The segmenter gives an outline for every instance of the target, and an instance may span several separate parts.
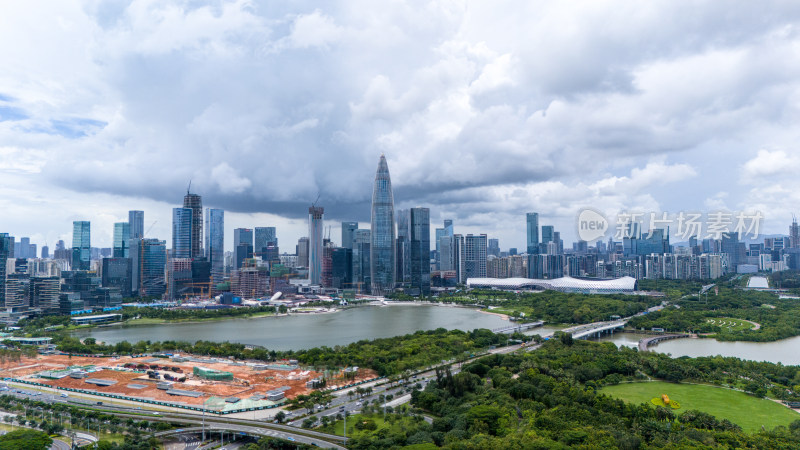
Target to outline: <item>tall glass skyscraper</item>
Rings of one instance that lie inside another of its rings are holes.
[[[410,213],[410,276],[412,289],[419,289],[420,295],[429,296],[431,289],[430,266],[430,212],[429,208],[411,208]]]
[[[90,234],[90,221],[73,221],[72,264],[72,270],[89,270],[90,268],[91,251]]]
[[[371,275],[372,295],[383,295],[393,292],[395,285],[395,231],[393,194],[388,167],[385,156],[382,154],[379,161],[374,183],[371,214]]]
[[[368,293],[371,287],[370,260],[371,253],[370,250],[370,238],[371,230],[359,229],[355,231],[353,247],[353,281],[357,290],[361,294]]]
[[[129,252],[132,260],[131,283],[131,287],[132,293],[137,293],[139,289],[140,283],[139,278],[141,270],[140,250],[139,248],[140,242],[144,235],[144,212],[139,210],[131,210],[129,213]]]
[[[256,257],[261,257],[263,260],[268,248],[270,246],[278,247],[278,241],[275,227],[255,227],[254,232],[254,253]]]
[[[206,213],[205,234],[206,239],[205,254],[210,263],[210,269],[213,282],[217,283],[222,282],[225,270],[224,263],[224,211],[221,209],[216,209],[208,208]]]
[[[534,254],[539,253],[539,234],[538,217],[538,213],[527,213],[526,217],[527,229],[527,254]]]
[[[8,260],[13,253],[14,242],[14,238],[5,233],[0,233],[0,307],[5,307],[6,287],[6,280],[8,273],[7,266]]]
[[[397,283],[411,283],[411,256],[410,244],[411,240],[410,217],[410,210],[406,209],[400,209],[395,212],[395,218],[397,226],[396,231],[396,277],[395,279]]]
[[[202,241],[203,237],[202,228],[203,222],[202,209],[202,199],[200,195],[192,194],[187,191],[187,193],[184,198],[184,208],[190,208],[192,211],[192,217],[190,229],[190,258],[199,258],[203,256],[203,245]]]
[[[172,246],[172,251],[171,258],[192,258],[192,238],[193,208],[173,208],[173,223]]]
[[[144,234],[144,212],[137,210],[129,211],[129,224],[130,238],[133,240],[139,240],[143,238]]]
[[[321,285],[323,249],[323,223],[324,207],[311,206],[309,209],[309,245],[308,249],[309,269],[309,281],[311,285]]]
[[[141,239],[139,248],[140,252],[141,268],[139,291],[141,296],[160,296],[164,294],[166,290],[166,283],[164,275],[164,271],[166,264],[166,242],[155,239]]]
[[[130,251],[129,253],[130,245],[129,246],[130,238],[130,226],[129,222],[120,222],[114,224],[113,247],[112,257],[117,258],[126,258],[130,257]]]
[[[355,237],[355,233],[358,228],[358,222],[341,222],[341,230],[342,240],[341,245],[343,248],[347,248],[352,249]]]

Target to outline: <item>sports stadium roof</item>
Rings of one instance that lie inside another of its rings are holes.
[[[563,278],[549,279],[507,278],[469,278],[466,285],[471,288],[487,288],[510,289],[539,288],[567,292],[596,293],[630,293],[636,290],[636,280],[631,277],[625,277],[614,279],[596,280],[580,279],[569,277],[561,277]]]

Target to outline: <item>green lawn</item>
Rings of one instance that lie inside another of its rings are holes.
[[[362,430],[356,430],[355,425],[358,421],[371,420],[375,422],[377,429],[386,428],[395,431],[401,431],[406,428],[405,423],[413,419],[409,417],[401,417],[393,416],[398,419],[392,424],[388,421],[384,422],[382,412],[368,415],[358,414],[347,417],[347,434],[348,438],[373,433],[376,431]],[[335,424],[315,429],[318,431],[334,434],[339,436],[343,436],[344,420],[338,420]]]
[[[713,415],[719,419],[727,419],[739,425],[746,431],[760,431],[762,425],[768,430],[780,425],[788,425],[796,420],[800,420],[800,415],[788,408],[771,400],[761,399],[738,391],[706,385],[679,384],[657,381],[651,382],[625,383],[602,388],[601,392],[631,403],[649,403],[652,398],[667,394],[671,400],[677,400],[682,407],[674,411],[677,416],[684,411],[693,409],[703,411]]]

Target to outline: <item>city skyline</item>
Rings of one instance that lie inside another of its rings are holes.
[[[231,229],[266,224],[277,227],[282,242],[294,242],[306,233],[306,208],[320,193],[328,222],[369,221],[370,178],[376,154],[385,153],[393,170],[396,208],[429,207],[433,224],[452,217],[463,233],[487,233],[505,247],[526,248],[518,218],[534,210],[568,242],[574,240],[574,211],[589,205],[611,216],[622,210],[667,211],[762,210],[767,234],[783,233],[800,201],[800,181],[792,175],[800,167],[794,123],[800,109],[792,100],[800,89],[798,69],[785,62],[797,59],[798,37],[791,32],[800,20],[800,11],[791,5],[692,5],[697,22],[661,20],[682,15],[687,5],[676,2],[621,8],[601,3],[590,9],[530,1],[491,5],[476,2],[444,4],[418,11],[368,3],[290,4],[268,9],[248,2],[177,4],[167,1],[146,5],[136,2],[102,6],[62,1],[47,11],[25,2],[8,7],[0,34],[0,55],[7,63],[0,72],[0,198],[4,199],[0,229],[52,248],[57,240],[71,241],[70,222],[83,219],[92,222],[93,245],[111,248],[114,223],[124,222],[128,209],[147,211],[152,237],[171,240],[171,213],[189,181],[206,206],[226,210],[226,243]],[[43,39],[24,39],[33,32]]]

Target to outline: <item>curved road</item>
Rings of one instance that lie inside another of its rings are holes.
[[[333,448],[339,450],[345,450],[345,447],[322,440],[290,433],[262,429],[250,426],[235,425],[211,424],[206,426],[206,433],[223,430],[227,431],[240,432],[252,435],[272,437],[295,442],[298,442],[323,448]],[[164,437],[187,433],[202,433],[202,427],[193,427],[184,429],[166,431],[154,434],[157,437]]]

